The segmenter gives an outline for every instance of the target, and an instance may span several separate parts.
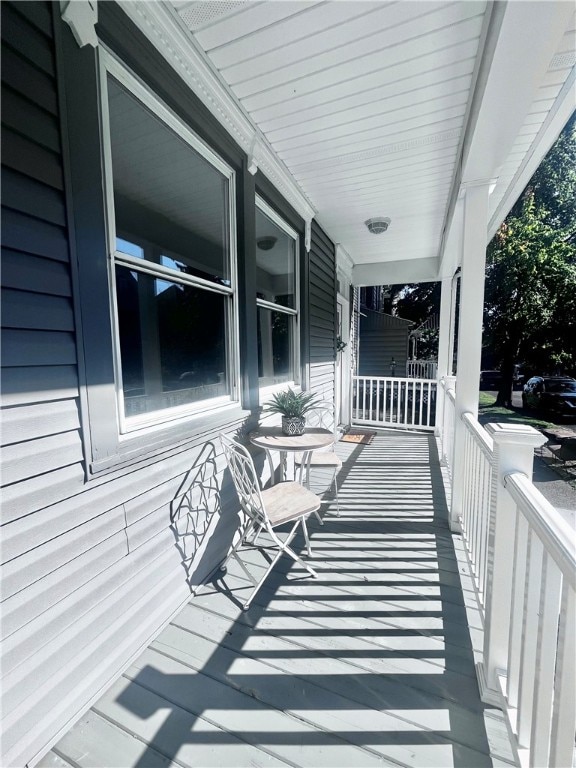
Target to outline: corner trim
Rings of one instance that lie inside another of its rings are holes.
[[[79,47],[90,45],[96,48],[99,42],[95,29],[98,19],[97,0],[61,0],[60,7],[61,16],[64,22],[68,24]]]

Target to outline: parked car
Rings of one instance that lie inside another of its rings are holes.
[[[481,371],[480,376],[479,387],[481,391],[490,390],[498,390],[502,381],[502,375],[500,371],[493,371],[489,370],[487,371]]]
[[[571,416],[576,417],[576,379],[568,377],[534,376],[528,380],[523,389],[522,398],[523,407],[537,409],[561,416]]]

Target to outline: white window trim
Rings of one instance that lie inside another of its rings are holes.
[[[206,144],[150,89],[119,60],[104,47],[99,48],[100,82],[100,111],[102,124],[104,180],[106,204],[111,323],[113,331],[115,386],[116,392],[118,438],[121,443],[137,436],[152,435],[165,427],[187,422],[198,416],[204,416],[212,411],[220,413],[222,409],[237,408],[240,404],[240,373],[236,224],[236,172]],[[230,286],[210,282],[198,277],[175,272],[159,264],[134,257],[116,250],[116,229],[107,80],[108,75],[112,76],[149,110],[224,176],[228,182],[229,264]],[[196,402],[129,417],[125,415],[115,281],[115,265],[125,266],[139,272],[166,279],[172,282],[196,286],[204,290],[230,297],[227,313],[228,339],[227,371],[230,383],[230,395]]]
[[[256,194],[256,207],[263,213],[280,229],[294,240],[294,286],[295,308],[286,307],[263,299],[255,299],[258,307],[294,316],[293,341],[293,354],[292,365],[295,379],[279,383],[259,387],[259,396],[260,402],[265,398],[270,396],[289,387],[299,390],[300,384],[300,282],[299,249],[299,234],[260,196]]]

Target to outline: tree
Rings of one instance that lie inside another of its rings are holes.
[[[541,372],[572,372],[576,370],[576,211],[576,121],[573,117],[532,178],[529,184],[488,246],[484,322],[485,339],[499,363],[504,379],[496,401],[500,405],[510,405],[514,365],[521,360],[528,369]]]
[[[404,319],[414,321],[414,331],[428,321],[430,325],[419,332],[417,343],[418,357],[423,360],[437,357],[438,345],[438,321],[440,309],[441,282],[426,282],[417,284],[409,284],[402,287],[395,305],[396,314]]]

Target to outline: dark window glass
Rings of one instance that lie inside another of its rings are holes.
[[[274,223],[270,218],[257,208],[256,213],[256,238],[257,292],[258,298],[287,307],[295,308],[295,240]]]
[[[183,405],[230,394],[230,389],[226,374],[227,296],[157,278],[124,266],[116,266],[116,285],[124,404],[127,417]]]
[[[229,180],[110,76],[108,87],[116,228],[118,236],[117,247],[119,251],[160,263],[184,273],[222,284],[230,285],[229,258]],[[144,253],[134,253],[125,243],[137,234],[139,240],[156,245],[159,250],[146,249]]]
[[[265,386],[294,380],[294,332],[295,316],[267,309],[262,307],[258,307],[258,360],[260,385]]]

